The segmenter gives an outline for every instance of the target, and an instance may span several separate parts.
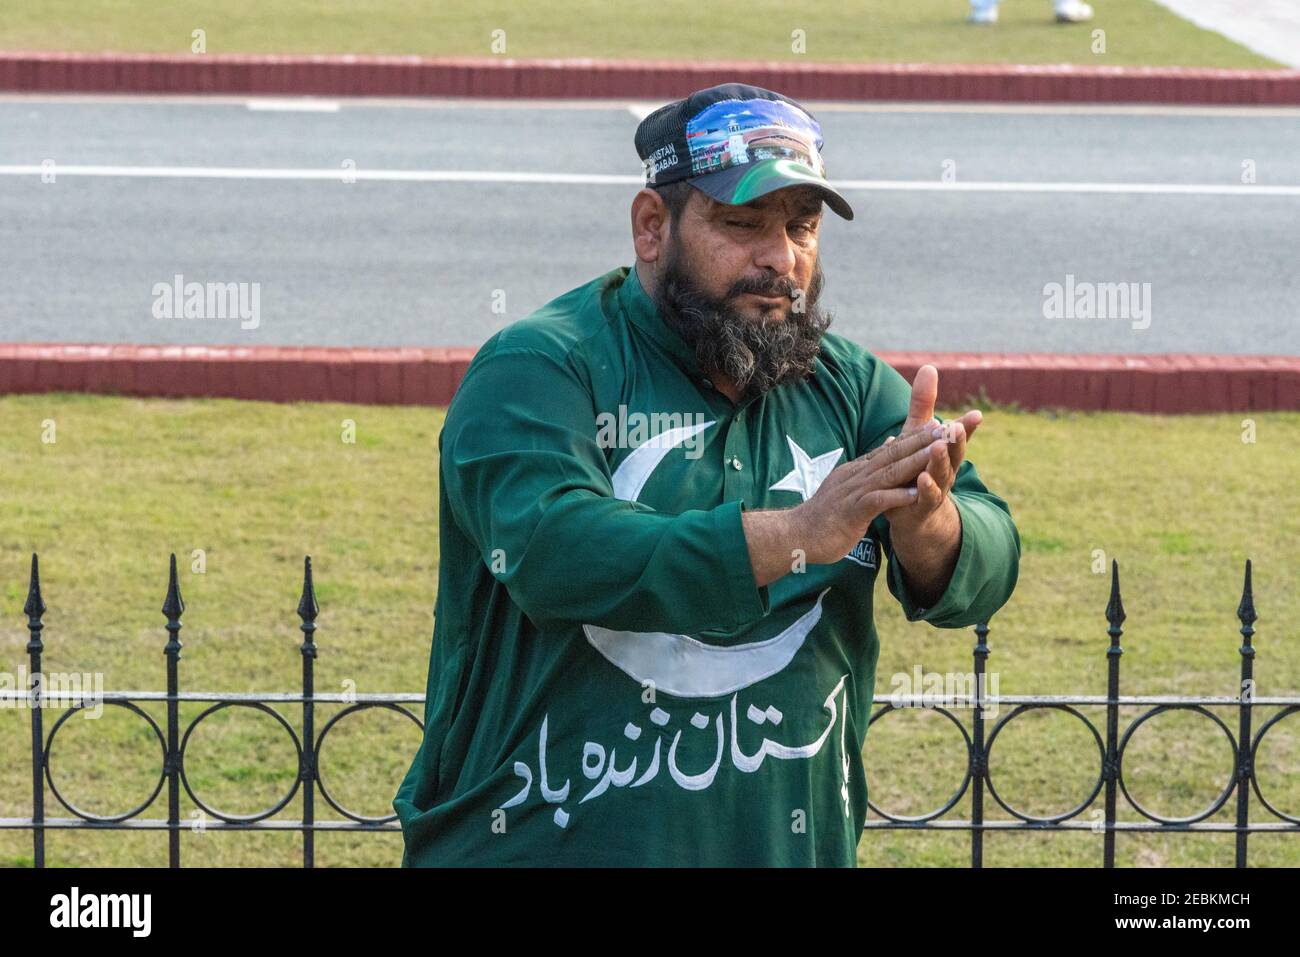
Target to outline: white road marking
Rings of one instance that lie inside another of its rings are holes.
[[[575,185],[642,185],[641,176],[491,171],[426,170],[402,170],[294,168],[83,166],[71,165],[55,165],[51,169],[58,176],[280,180],[340,180],[346,177],[358,180],[407,182],[464,182]],[[38,165],[0,166],[0,175],[20,176],[42,174],[42,167]]]
[[[281,99],[259,99],[247,99],[246,104],[247,109],[251,111],[282,112],[338,112],[340,107],[337,101],[316,100],[307,98]]]
[[[626,104],[626,109],[639,121],[643,120],[651,113],[668,101],[664,101],[659,103],[634,102]]]
[[[1300,185],[1189,184],[1081,182],[1017,182],[975,181],[947,183],[940,181],[831,180],[837,188],[850,190],[964,192],[1143,194],[1159,195],[1300,196]]]
[[[867,102],[827,101],[816,104],[815,112],[839,112],[925,114],[1013,114],[1036,115],[1113,115],[1254,118],[1300,117],[1300,107],[1243,105],[1231,106],[1125,103],[1056,103],[883,101]],[[810,110],[815,105],[809,101]]]
[[[643,185],[641,175],[472,170],[414,170],[297,168],[100,166],[55,164],[48,168],[38,165],[0,165],[0,176],[40,176],[51,171],[57,176],[194,179],[297,180],[340,180],[353,177],[357,180],[396,182],[449,182],[568,185]],[[1243,197],[1280,196],[1300,196],[1300,185],[1180,183],[963,181],[913,180],[831,180],[837,188],[851,190],[905,192],[1089,193],[1100,194],[1215,195]]]

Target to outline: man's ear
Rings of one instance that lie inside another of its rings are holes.
[[[643,188],[634,196],[631,207],[631,220],[633,244],[638,259],[647,262],[656,262],[668,241],[670,226],[670,217],[663,199],[655,190]]]

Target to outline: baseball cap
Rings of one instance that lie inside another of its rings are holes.
[[[638,125],[634,143],[644,166],[647,187],[686,180],[720,203],[743,204],[775,190],[794,185],[816,186],[831,209],[848,221],[855,216],[849,203],[827,182],[821,152],[823,141],[820,127],[814,116],[793,100],[773,91],[741,83],[727,83],[701,90],[657,109]]]

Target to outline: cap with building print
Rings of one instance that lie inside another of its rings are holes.
[[[664,106],[647,116],[636,129],[635,145],[644,167],[647,187],[685,180],[717,201],[730,204],[743,204],[780,188],[798,185],[816,186],[832,210],[849,221],[855,216],[847,200],[827,182],[821,151],[823,140],[817,119],[796,102],[776,92],[745,84],[729,83],[702,90]]]

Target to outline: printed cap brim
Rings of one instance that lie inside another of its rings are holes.
[[[743,204],[781,188],[800,185],[814,186],[819,190],[828,206],[845,220],[852,220],[855,214],[846,199],[824,179],[803,164],[786,159],[768,159],[737,165],[720,171],[690,178],[688,182],[719,202],[736,205]]]

